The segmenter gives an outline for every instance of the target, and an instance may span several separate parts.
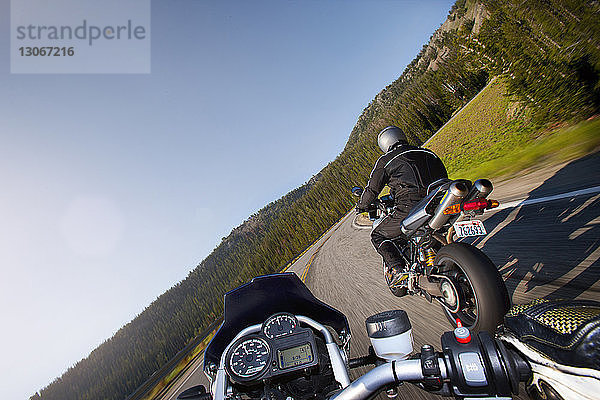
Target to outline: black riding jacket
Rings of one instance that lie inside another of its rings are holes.
[[[365,210],[375,200],[386,184],[391,187],[390,193],[395,200],[395,205],[417,202],[426,195],[426,190],[429,184],[441,178],[447,178],[447,172],[442,162],[437,155],[430,150],[399,142],[377,160],[367,185],[358,204],[358,208]]]

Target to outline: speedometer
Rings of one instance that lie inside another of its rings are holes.
[[[266,341],[258,337],[246,337],[234,344],[228,353],[227,360],[227,366],[233,376],[242,381],[252,379],[258,377],[265,369],[269,363],[270,355],[270,348]]]
[[[298,323],[296,318],[294,315],[286,313],[279,313],[281,314],[276,314],[268,318],[264,323],[262,329],[263,334],[269,339],[273,339],[282,336],[288,335],[293,333]]]

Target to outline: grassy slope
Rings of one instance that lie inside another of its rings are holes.
[[[427,147],[438,153],[443,160],[452,178],[499,177],[515,173],[540,164],[556,163],[580,157],[600,147],[600,120],[585,121],[575,125],[550,129],[533,125],[530,121],[528,111],[506,95],[506,86],[502,77],[493,82],[485,88],[428,142]]]

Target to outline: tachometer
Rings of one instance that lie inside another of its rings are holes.
[[[282,336],[288,335],[294,332],[298,323],[297,319],[294,315],[286,313],[279,313],[281,314],[276,314],[268,318],[264,323],[262,329],[263,334],[269,339],[273,339]]]
[[[229,351],[227,357],[227,366],[230,371],[237,380],[244,381],[250,380],[256,378],[263,372],[269,363],[270,355],[270,348],[266,341],[258,337],[246,337],[234,344]]]

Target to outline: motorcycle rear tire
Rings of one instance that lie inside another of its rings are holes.
[[[474,317],[466,308],[461,308],[455,314],[442,305],[446,316],[453,326],[457,325],[456,318],[460,318],[463,325],[469,328],[472,332],[487,331],[493,334],[510,307],[510,299],[503,279],[493,262],[479,249],[469,244],[459,242],[449,244],[441,248],[436,256],[435,264],[447,270],[444,274],[453,275],[454,280],[459,281],[459,289],[466,296],[473,300],[475,304],[475,313]]]

